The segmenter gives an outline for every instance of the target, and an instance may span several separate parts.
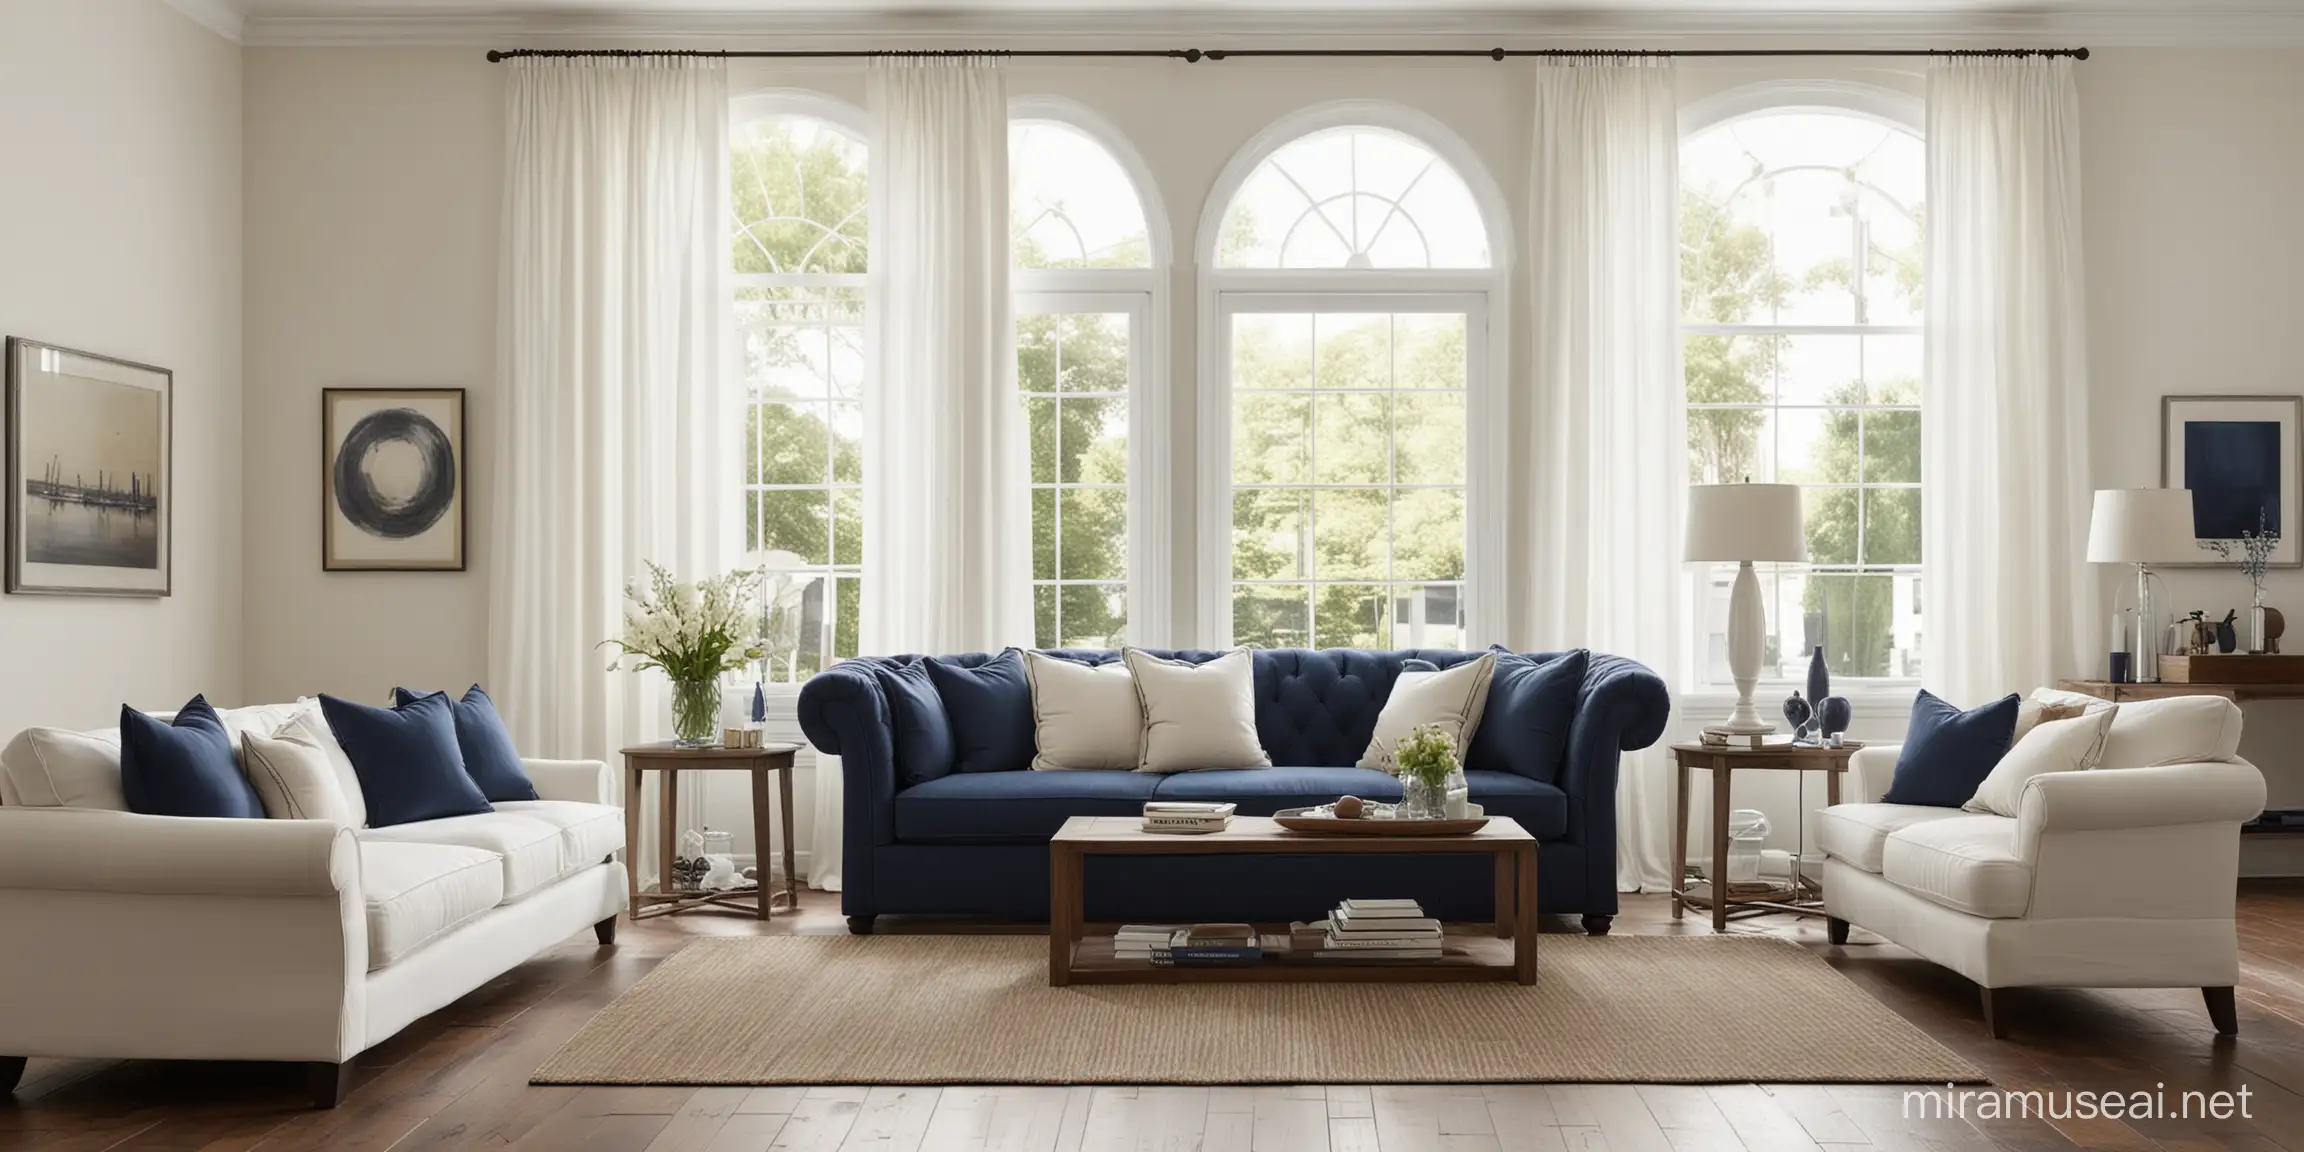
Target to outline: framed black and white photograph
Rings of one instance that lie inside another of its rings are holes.
[[[2304,512],[2304,500],[2299,500],[2299,433],[2304,424],[2304,396],[2166,396],[2163,400],[2162,486],[2192,491],[2196,536],[2203,541],[2236,541],[2244,534],[2267,533],[2281,540],[2269,559],[2272,566],[2297,567],[2304,562],[2297,535],[2285,519]],[[2222,564],[2214,554],[2204,550],[2194,564]]]
[[[460,571],[465,569],[466,509],[465,392],[454,388],[381,389],[325,388],[322,425],[323,567],[329,571]]]
[[[170,473],[172,374],[164,369],[12,337],[6,342],[7,584],[8,592],[161,597],[171,592]]]

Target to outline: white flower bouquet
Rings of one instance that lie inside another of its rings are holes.
[[[635,670],[662,669],[674,685],[674,734],[681,746],[700,747],[715,743],[718,735],[720,676],[761,658],[761,616],[758,601],[759,572],[745,569],[693,583],[677,581],[668,570],[650,561],[647,585],[628,584],[625,590],[628,605],[621,636],[602,642],[619,648],[619,658],[608,666],[612,672],[628,665]]]

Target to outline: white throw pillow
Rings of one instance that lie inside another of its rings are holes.
[[[240,742],[242,768],[260,798],[268,818],[327,820],[342,824],[353,824],[349,806],[339,786],[329,757],[298,717],[292,718],[278,734],[269,736],[252,730],[242,732]]]
[[[1492,652],[1468,662],[1437,672],[1404,672],[1398,677],[1376,723],[1372,739],[1358,766],[1390,772],[1394,769],[1394,749],[1412,730],[1427,724],[1438,724],[1453,736],[1458,759],[1461,763],[1485,708],[1496,659]]]
[[[1133,770],[1138,764],[1144,723],[1133,678],[1123,662],[1091,666],[1030,651],[1024,653],[1025,670],[1031,692],[1035,724],[1036,754],[1030,766],[1034,770]]]
[[[357,774],[347,754],[338,742],[320,709],[317,698],[299,697],[298,703],[306,706],[290,721],[273,734],[276,738],[285,737],[292,732],[300,733],[320,747],[333,769],[349,818],[346,822],[356,828],[366,826],[367,810]]]
[[[2108,768],[2147,767],[2198,762],[2229,762],[2237,757],[2242,728],[2242,712],[2235,703],[2220,696],[2175,696],[2122,704],[2109,732],[2099,767]]]
[[[82,732],[53,728],[30,728],[18,734],[0,754],[0,771],[5,771],[14,803],[26,807],[75,807],[123,811],[127,809],[121,783],[121,749],[117,729]]]
[[[2074,717],[2041,722],[2012,746],[1979,786],[1975,795],[1962,806],[1965,811],[2016,817],[2026,785],[2034,777],[2050,773],[2088,770],[2095,767],[2105,748],[2108,735],[2121,709],[2116,705]]]
[[[2064,719],[2107,711],[2113,707],[2111,702],[2089,695],[2044,687],[2035,690],[2020,703],[2017,722],[2012,736],[2011,748],[2045,719]]]
[[[1253,687],[1253,654],[1244,647],[1202,664],[1165,660],[1133,648],[1124,650],[1123,658],[1133,674],[1145,723],[1143,752],[1137,770],[1154,774],[1210,769],[1263,768],[1272,765],[1257,736]]]

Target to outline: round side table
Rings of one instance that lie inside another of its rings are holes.
[[[1676,765],[1676,820],[1674,830],[1672,918],[1681,919],[1685,908],[1709,909],[1714,932],[1725,931],[1729,919],[1776,913],[1822,916],[1821,888],[1802,874],[1801,866],[1805,851],[1805,810],[1803,805],[1797,830],[1799,848],[1788,883],[1741,896],[1726,882],[1733,773],[1739,770],[1792,771],[1803,786],[1808,771],[1826,774],[1828,804],[1840,803],[1842,776],[1849,770],[1851,755],[1863,745],[1851,742],[1838,748],[1782,743],[1755,746],[1684,743],[1670,746]],[[1688,838],[1691,776],[1694,771],[1710,771],[1712,781],[1711,860],[1702,894],[1695,892],[1688,871]]]

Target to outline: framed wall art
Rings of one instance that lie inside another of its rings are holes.
[[[390,389],[332,388],[323,390],[322,449],[323,570],[331,571],[462,571],[466,568],[467,474],[464,389],[443,388]]]
[[[8,592],[150,597],[169,596],[171,572],[171,501],[172,375],[168,370],[13,337],[6,342],[7,541],[6,582]]]
[[[2162,486],[2192,491],[2196,536],[2203,541],[2236,541],[2244,534],[2264,532],[2281,538],[2269,561],[2275,566],[2298,567],[2304,560],[2295,521],[2304,511],[2299,492],[2299,435],[2304,426],[2304,396],[2197,396],[2171,395],[2163,398]],[[2192,564],[2209,565],[2223,562],[2205,549]]]

